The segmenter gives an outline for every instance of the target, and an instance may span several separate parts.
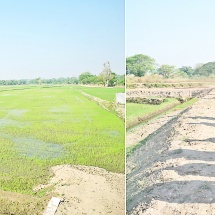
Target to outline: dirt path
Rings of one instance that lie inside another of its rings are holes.
[[[55,215],[96,215],[104,215],[108,214],[113,215],[124,215],[125,211],[125,195],[125,185],[124,174],[119,174],[107,172],[106,170],[95,167],[78,166],[60,165],[52,168],[55,175],[50,182],[50,184],[55,184],[55,192],[59,194],[58,198],[59,197],[65,199],[60,205]]]
[[[215,214],[215,89],[208,94],[208,95],[201,99],[181,115],[178,119],[174,119],[157,130],[151,138],[131,155],[127,159],[127,214],[162,215],[166,214],[171,215],[184,215],[205,214],[210,215]]]

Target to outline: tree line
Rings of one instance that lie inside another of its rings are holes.
[[[103,64],[103,68],[102,72],[98,75],[95,75],[89,72],[84,72],[77,77],[69,77],[65,78],[63,77],[59,78],[43,79],[39,77],[34,79],[6,80],[0,80],[0,85],[32,85],[39,84],[37,85],[46,84],[73,84],[94,85],[102,85],[107,87],[114,86],[121,86],[125,85],[125,76],[123,75],[118,75],[111,70],[109,61]]]
[[[165,78],[174,78],[178,77],[187,78],[208,77],[210,77],[215,76],[215,62],[209,62],[205,64],[197,64],[194,68],[190,66],[183,66],[179,68],[173,65],[164,64],[160,65],[157,64],[155,60],[151,57],[146,55],[140,54],[136,54],[138,55],[131,56],[126,58],[126,74],[129,75],[133,74],[134,75],[140,77],[144,76],[147,74],[156,74],[161,75]]]

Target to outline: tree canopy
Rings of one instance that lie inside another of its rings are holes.
[[[127,57],[126,62],[126,73],[127,75],[132,74],[139,77],[145,76],[148,73],[161,75],[166,78],[183,77],[189,78],[214,76],[215,74],[215,62],[209,62],[205,64],[200,63],[198,64],[193,68],[190,66],[183,66],[179,68],[175,67],[177,66],[165,64],[158,66],[157,65],[154,59],[146,55],[140,54],[138,54],[133,56]]]
[[[126,61],[126,74],[134,74],[136,76],[140,76],[138,77],[144,76],[147,72],[151,72],[151,71],[155,70],[156,66],[155,65],[155,60],[152,58],[146,55],[140,54],[138,54],[127,58]]]
[[[215,75],[215,62],[210,62],[208,63],[207,63],[201,66],[202,67],[197,67],[196,70],[196,75],[201,76],[208,76]]]

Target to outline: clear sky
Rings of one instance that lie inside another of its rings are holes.
[[[124,74],[124,59],[125,55],[124,40],[125,32],[124,15],[125,11],[124,6],[124,0],[31,0],[10,0],[6,1],[0,0],[0,79],[11,79],[34,78],[38,77],[45,78],[52,78],[77,76],[83,72],[89,71],[94,74],[99,74],[102,70],[104,62],[109,61],[111,66],[112,71],[118,74]]]
[[[194,66],[198,63],[205,63],[215,61],[215,0],[126,0],[126,56],[130,56],[136,54],[145,54],[152,57],[160,64],[169,64],[177,66]]]

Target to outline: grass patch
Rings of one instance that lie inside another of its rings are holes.
[[[79,86],[75,87],[75,88],[80,90],[88,94],[104,100],[106,100],[110,102],[114,102],[115,101],[115,97],[116,93],[125,92],[125,89],[123,88],[115,88],[99,87],[86,87]]]
[[[159,105],[145,104],[127,103],[126,106],[126,116],[127,122],[128,124],[139,117],[146,117],[151,114],[154,113],[158,112],[158,111],[162,110],[171,105],[178,102],[178,100],[174,98],[167,98],[169,99],[165,99],[165,101]]]
[[[190,100],[178,105],[177,106],[172,109],[174,110],[183,109],[192,105],[198,101],[198,98],[194,98],[190,99]]]
[[[49,88],[38,87],[29,89],[14,91],[0,92],[1,103],[0,110],[0,190],[14,192],[39,197],[45,196],[47,192],[41,191],[35,192],[32,188],[37,185],[42,184],[46,184],[52,175],[49,169],[53,166],[63,164],[75,164],[101,167],[109,171],[124,173],[124,122],[117,116],[103,109],[95,103],[89,100],[78,92],[70,87]]]
[[[18,215],[33,215],[31,214],[37,215],[41,215],[41,211],[44,211],[47,205],[47,202],[50,200],[51,196],[52,195],[48,195],[46,196],[41,198],[33,197],[29,195],[20,194],[11,192],[0,191],[0,214],[4,214],[13,215],[11,214]]]

